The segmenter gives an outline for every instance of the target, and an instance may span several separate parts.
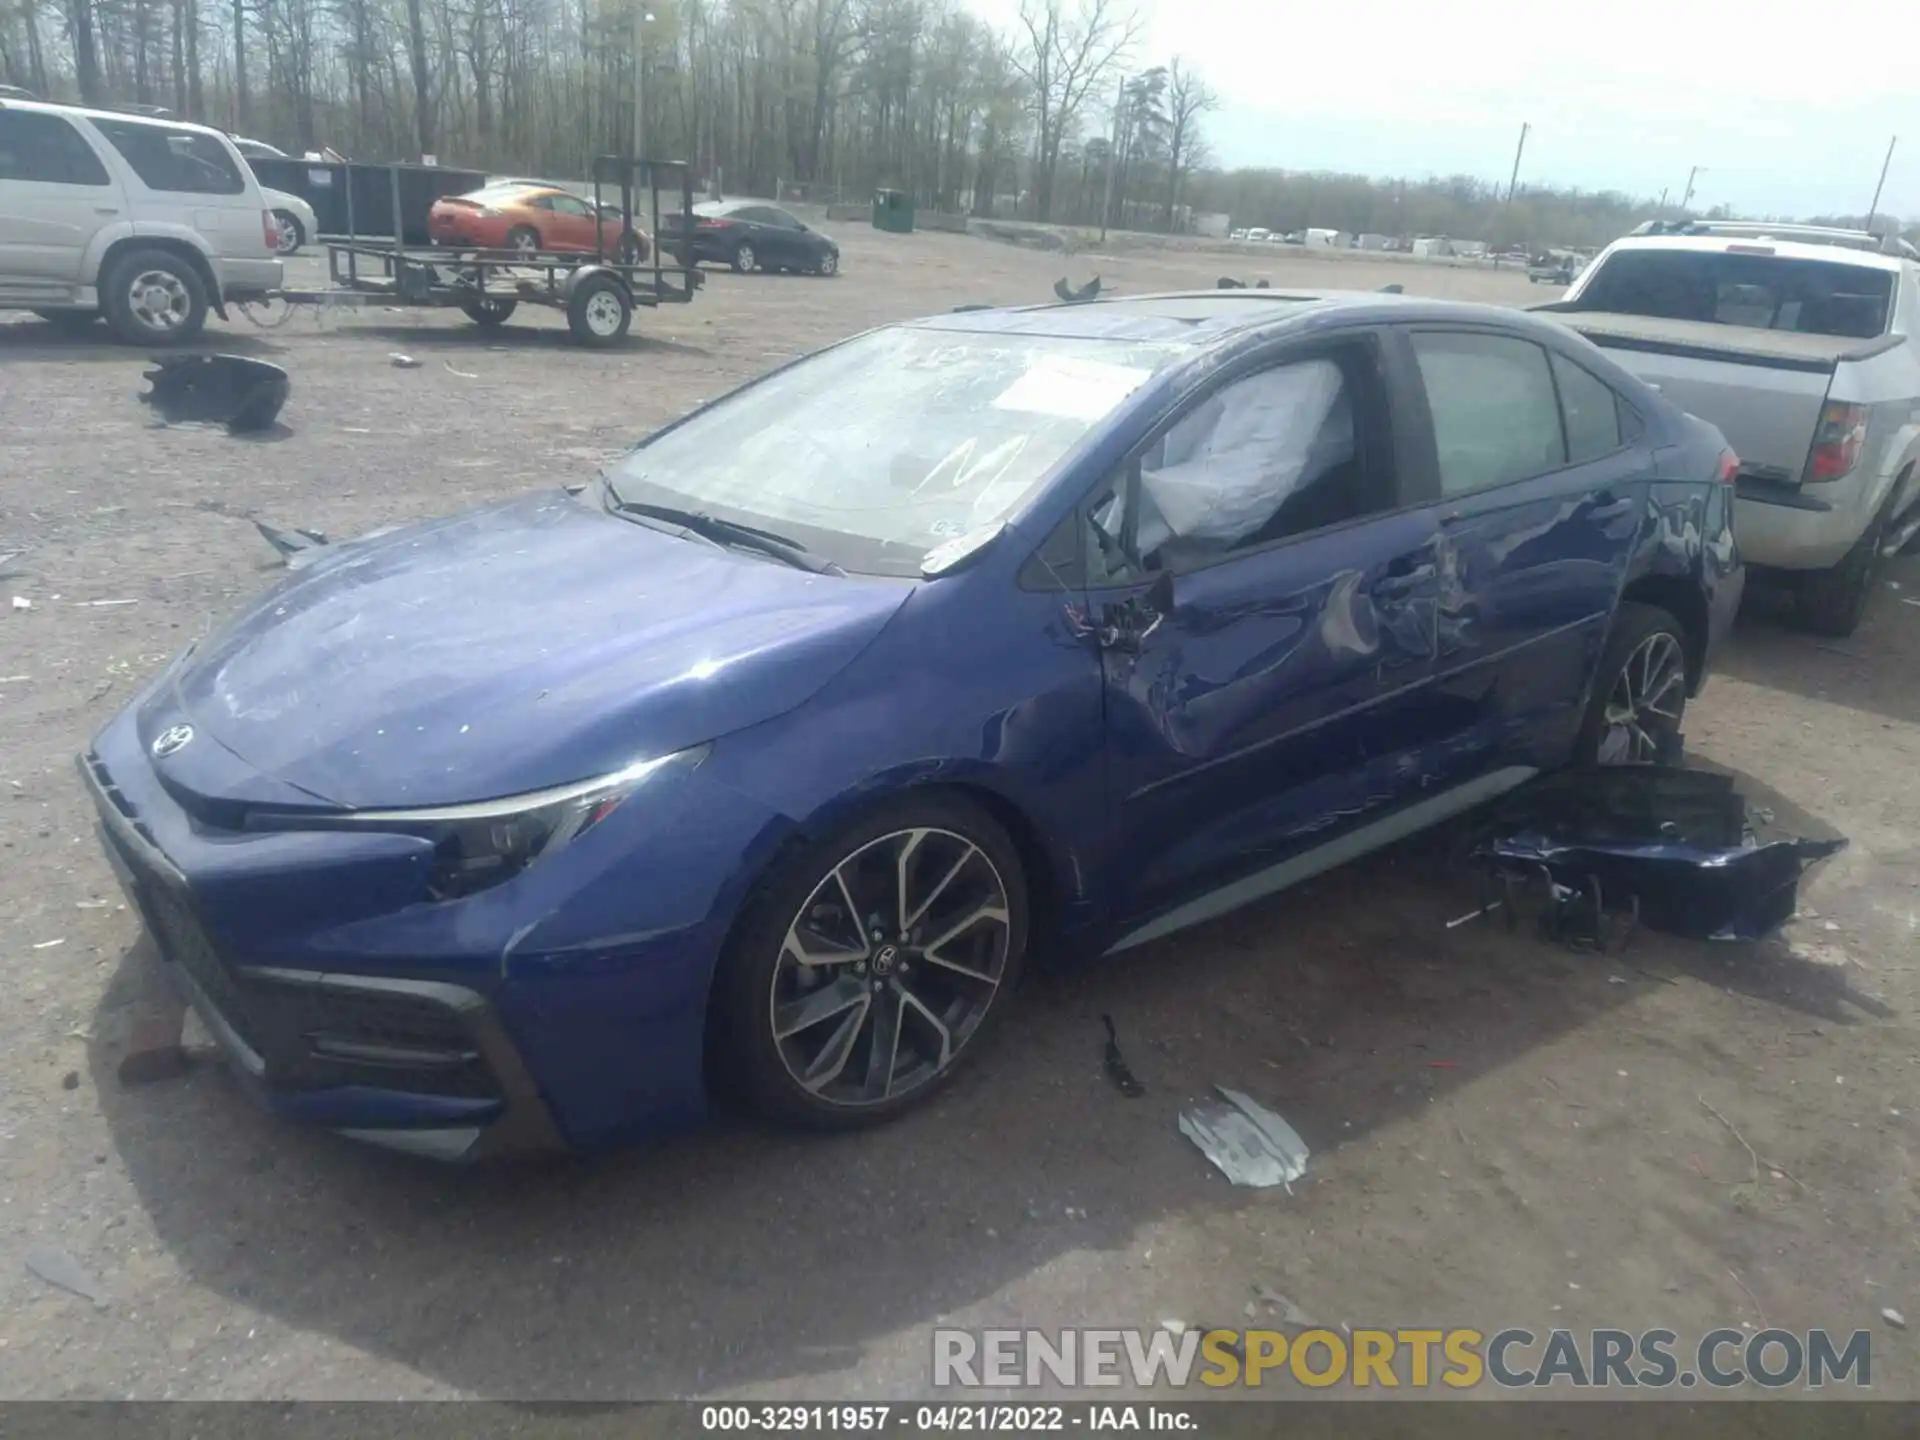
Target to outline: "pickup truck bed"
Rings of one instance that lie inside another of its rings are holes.
[[[1841,362],[1872,358],[1903,343],[1902,336],[1887,335],[1869,339],[1830,336],[1702,322],[1645,317],[1579,309],[1576,302],[1557,302],[1533,308],[1549,314],[1603,348],[1649,352],[1831,374]]]

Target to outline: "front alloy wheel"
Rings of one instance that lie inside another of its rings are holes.
[[[1660,760],[1672,738],[1679,732],[1686,696],[1686,661],[1679,641],[1670,633],[1660,629],[1642,639],[1621,668],[1608,695],[1603,713],[1596,761],[1605,765],[1652,764]]]
[[[942,796],[896,804],[867,823],[793,858],[764,890],[754,918],[730,946],[716,1000],[731,1041],[725,1048],[749,1099],[764,1111],[817,1126],[841,1128],[884,1118],[917,1102],[946,1078],[977,1039],[1017,976],[1026,935],[1025,890],[1017,856],[997,824],[962,798]]]

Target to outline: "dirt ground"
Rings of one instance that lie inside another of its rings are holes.
[[[1871,1329],[1875,1393],[1920,1396],[1915,1334],[1881,1321],[1883,1306],[1920,1319],[1915,939],[1920,900],[1920,566],[1896,565],[1856,638],[1829,645],[1752,617],[1689,719],[1690,751],[1769,786],[1780,823],[1839,829],[1853,844],[1820,874],[1787,937],[1753,950],[1640,939],[1622,958],[1579,957],[1487,923],[1443,929],[1473,898],[1425,841],[1099,966],[1036,973],[989,1055],[938,1103],[881,1132],[833,1141],[772,1135],[736,1119],[654,1150],[501,1172],[440,1169],[274,1122],[250,1109],[216,1063],[137,1089],[115,1078],[131,1012],[155,981],[152,957],[98,853],[70,757],[151,669],[273,577],[249,516],[343,535],[591,475],[600,458],[677,412],[791,355],[871,323],[972,302],[1037,301],[1066,268],[1136,293],[1242,274],[1522,303],[1543,296],[1512,274],[1380,260],[1151,254],[1053,256],[949,234],[883,237],[848,224],[840,280],[713,275],[696,305],[639,319],[631,344],[610,354],[575,349],[547,311],[487,338],[459,319],[383,312],[303,314],[273,332],[214,324],[208,343],[274,359],[294,375],[283,434],[260,443],[149,425],[136,353],[0,316],[0,558],[0,595],[32,601],[0,614],[0,1185],[0,1395],[11,1397],[908,1397],[928,1392],[930,1325],[1274,1324],[1255,1287],[1270,1287],[1325,1324],[1716,1328]],[[1296,1193],[1233,1191],[1175,1129],[1177,1109],[1218,1081],[1246,1090],[1291,1118],[1316,1153]],[[1101,1013],[1112,1013],[1147,1097],[1123,1099],[1101,1073]],[[99,1284],[99,1305],[44,1284],[24,1259],[58,1249]]]

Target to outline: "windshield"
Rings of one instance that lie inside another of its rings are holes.
[[[1610,255],[1577,298],[1580,309],[1839,337],[1874,338],[1886,332],[1891,305],[1893,272],[1886,269],[1832,261],[1710,251],[1628,249]]]
[[[1014,514],[1079,442],[1159,369],[1186,351],[1181,345],[893,327],[868,334],[766,378],[642,445],[609,470],[610,485],[618,499],[703,510],[787,535],[852,572],[912,575],[929,550]]]

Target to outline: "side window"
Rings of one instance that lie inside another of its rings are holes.
[[[551,196],[551,207],[555,212],[571,216],[586,218],[591,216],[593,212],[584,202],[569,196]]]
[[[223,143],[211,134],[161,125],[95,118],[92,122],[126,160],[141,181],[151,189],[165,192],[232,195],[244,193],[247,181]]]
[[[1443,496],[1461,495],[1557,470],[1567,464],[1560,412],[1546,350],[1530,341],[1483,332],[1415,332],[1411,337],[1432,416]]]
[[[1556,353],[1551,356],[1552,369],[1558,386],[1565,427],[1569,464],[1581,464],[1608,455],[1619,449],[1623,442],[1619,400],[1612,388],[1580,366]]]
[[[1094,543],[1087,555],[1090,583],[1113,553],[1115,539],[1148,570],[1195,568],[1239,552],[1361,516],[1391,505],[1390,493],[1364,466],[1363,432],[1369,409],[1353,378],[1371,373],[1357,357],[1349,363],[1324,357],[1283,364],[1230,383],[1202,399],[1168,429],[1137,459],[1137,483],[1126,485],[1107,505],[1094,505]],[[1123,515],[1122,495],[1138,497],[1133,515]],[[1125,520],[1125,534],[1115,526],[1116,516]]]
[[[767,212],[772,223],[783,230],[796,231],[800,230],[800,223],[797,218],[786,212],[770,208]]]
[[[0,179],[103,187],[111,183],[107,171],[86,141],[70,122],[58,115],[14,110],[0,110]]]

